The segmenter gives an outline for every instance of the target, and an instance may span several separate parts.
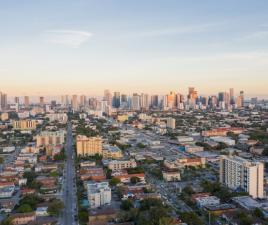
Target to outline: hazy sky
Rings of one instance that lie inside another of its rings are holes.
[[[170,90],[185,93],[188,86],[195,86],[201,94],[211,94],[234,87],[236,91],[245,90],[246,95],[268,96],[268,0],[227,0],[221,1],[207,0],[30,0],[0,0],[0,89],[10,95],[56,95],[65,93],[70,94],[100,94],[107,88],[127,93],[133,92],[164,93]]]

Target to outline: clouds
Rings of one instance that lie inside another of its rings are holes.
[[[49,43],[62,45],[65,46],[73,48],[77,48],[84,44],[92,37],[92,33],[86,31],[76,30],[48,30],[50,31],[45,31],[42,36],[44,40]]]

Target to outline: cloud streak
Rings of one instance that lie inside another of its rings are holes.
[[[92,33],[86,31],[74,30],[48,30],[50,31],[45,31],[43,34],[44,40],[49,43],[62,45],[65,46],[73,48],[77,48],[84,44],[92,37]]]
[[[119,35],[120,38],[147,38],[165,36],[178,35],[182,35],[198,33],[205,32],[211,30],[211,29],[224,24],[222,23],[209,23],[207,24],[201,24],[184,26],[176,27],[162,28],[153,30],[143,31],[138,31],[134,33],[130,33],[123,35]]]

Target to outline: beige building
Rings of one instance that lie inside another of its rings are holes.
[[[1,120],[4,121],[8,120],[9,118],[9,114],[7,113],[2,113],[1,116]]]
[[[52,145],[57,146],[55,145],[60,145],[64,144],[65,138],[65,132],[63,131],[44,131],[37,135],[36,138],[36,145],[37,147],[44,146]]]
[[[103,148],[102,155],[103,153],[103,158],[106,159],[119,159],[123,157],[122,151],[116,146],[106,145],[104,145]]]
[[[168,119],[167,117],[167,128],[174,129],[176,128],[176,120],[173,118],[169,117]]]
[[[228,187],[234,190],[240,188],[247,192],[254,198],[263,198],[264,196],[263,184],[264,180],[264,167],[263,163],[250,161],[237,156],[228,156],[222,155],[220,158],[220,182],[224,184]]]
[[[13,129],[18,130],[35,130],[37,125],[37,121],[35,120],[17,120],[13,121]]]
[[[92,156],[96,154],[102,155],[102,138],[98,137],[89,137],[82,135],[78,135],[76,139],[77,156],[78,155],[87,155]]]
[[[134,168],[137,167],[137,162],[136,164],[135,160],[113,160],[108,163],[108,168],[112,170],[112,171],[116,171],[130,168]]]
[[[164,171],[162,172],[163,176],[163,179],[168,182],[173,181],[180,181],[181,179],[180,172],[178,171]]]

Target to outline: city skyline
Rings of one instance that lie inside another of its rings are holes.
[[[164,94],[170,90],[185,92],[189,86],[198,87],[199,93],[207,95],[233,87],[237,90],[244,90],[249,97],[257,96],[261,98],[267,98],[268,70],[268,26],[267,1],[231,1],[217,2],[208,0],[203,2],[189,1],[144,1],[139,3],[122,1],[105,1],[105,5],[92,1],[36,1],[30,0],[25,2],[1,1],[0,18],[1,29],[0,34],[0,62],[1,91],[8,93],[13,96],[34,95],[55,96],[63,93],[74,94],[101,95],[104,88],[119,90],[124,93],[143,92]]]

